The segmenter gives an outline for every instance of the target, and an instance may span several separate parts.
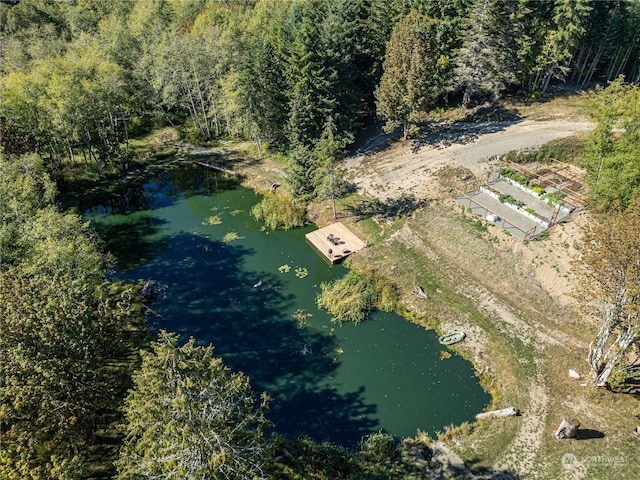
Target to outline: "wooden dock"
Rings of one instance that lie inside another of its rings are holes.
[[[305,235],[306,239],[317,252],[331,264],[339,263],[351,254],[363,249],[367,244],[361,240],[339,221],[330,225],[309,233]]]

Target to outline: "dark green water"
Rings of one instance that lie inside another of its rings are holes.
[[[160,315],[149,318],[150,325],[195,337],[200,344],[212,344],[228,366],[250,376],[255,391],[267,391],[272,398],[270,414],[278,432],[291,435],[307,434],[313,438],[352,446],[364,435],[381,429],[398,436],[413,436],[419,428],[432,434],[449,424],[471,420],[491,400],[479,385],[471,364],[455,354],[442,361],[436,335],[393,314],[376,313],[360,326],[334,324],[314,303],[321,282],[338,278],[347,271],[341,266],[329,266],[303,239],[312,227],[285,232],[264,230],[248,213],[259,198],[251,191],[243,188],[217,192],[215,174],[199,169],[184,169],[161,175],[129,198],[115,202],[127,211],[113,214],[114,207],[95,207],[90,214],[98,230],[119,259],[118,276],[133,280],[152,279],[163,288],[152,308]],[[292,317],[295,312],[312,315],[303,320]],[[206,221],[214,215],[220,223],[212,226]],[[307,276],[296,276],[296,269],[306,269]],[[287,264],[289,272],[278,270]]]

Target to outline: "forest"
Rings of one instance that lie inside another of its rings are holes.
[[[55,180],[64,178],[65,166],[81,164],[101,176],[130,169],[129,139],[160,125],[177,125],[184,138],[199,143],[228,138],[252,139],[260,151],[286,152],[291,157],[290,180],[299,194],[313,194],[315,162],[309,159],[324,130],[330,127],[338,145],[349,145],[362,127],[380,118],[390,130],[402,126],[406,137],[410,126],[426,120],[438,109],[459,104],[469,107],[514,91],[534,97],[562,88],[584,88],[623,76],[629,84],[640,82],[640,7],[637,1],[539,0],[305,0],[208,0],[68,1],[24,0],[2,4],[0,12],[2,114],[0,121],[5,154],[39,153]]]
[[[293,465],[287,473],[335,478],[326,460],[345,478],[387,478],[389,471],[374,468],[391,450],[391,440],[381,433],[365,438],[357,457],[334,446],[266,438],[268,397],[254,395],[244,374],[231,372],[206,348],[178,344],[176,336],[165,332],[152,342],[145,334],[140,287],[106,279],[111,259],[102,251],[95,233],[74,213],[60,209],[58,196],[77,192],[83,181],[111,181],[137,168],[131,141],[166,125],[175,128],[184,142],[210,146],[228,140],[252,141],[258,154],[285,157],[287,189],[298,201],[337,197],[344,187],[338,166],[359,134],[373,123],[404,138],[449,107],[473,108],[511,94],[534,100],[568,90],[598,89],[592,112],[598,127],[589,140],[587,169],[596,192],[591,205],[601,211],[628,211],[637,219],[640,170],[637,162],[640,70],[640,0],[115,0],[1,0],[0,7],[0,345],[1,352],[0,477],[10,479],[77,479],[102,468],[115,478],[261,478],[285,474],[268,462],[285,451],[310,462]],[[122,425],[116,437],[120,453],[104,456],[95,447],[115,424]],[[638,338],[634,301],[623,304],[632,343]],[[186,422],[206,439],[193,434],[182,439],[182,456],[176,455],[174,438]],[[176,416],[164,423],[162,404],[171,403]],[[591,359],[597,370],[608,336]],[[403,459],[394,457],[388,466],[403,470]],[[609,298],[629,288],[626,277]],[[636,233],[637,222],[616,219]],[[216,454],[212,460],[202,451],[205,442]],[[205,389],[215,392],[209,399],[192,392]],[[238,419],[234,426],[220,420],[229,416]],[[141,360],[134,350],[145,347]],[[593,265],[605,260],[594,254]]]

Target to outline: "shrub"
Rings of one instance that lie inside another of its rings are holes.
[[[363,438],[360,445],[360,455],[362,460],[375,464],[380,464],[388,461],[392,459],[395,449],[395,441],[392,435],[378,431],[380,432],[373,433]]]
[[[256,220],[265,222],[265,225],[273,229],[289,229],[299,227],[304,225],[306,213],[306,207],[304,203],[298,200],[294,200],[288,195],[278,195],[269,193],[265,196],[260,203],[256,204],[251,210],[251,214]]]

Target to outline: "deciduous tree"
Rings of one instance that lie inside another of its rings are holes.
[[[583,278],[588,297],[593,299],[597,306],[595,315],[599,322],[598,332],[590,345],[587,359],[593,375],[593,381],[598,386],[605,386],[613,372],[622,366],[626,366],[626,358],[634,344],[640,339],[640,195],[637,195],[631,206],[626,210],[609,217],[601,224],[589,230],[584,239],[584,251],[582,259],[586,267]]]
[[[71,213],[61,214],[52,205],[55,190],[38,157],[32,155],[7,161],[0,155],[0,257],[0,379],[0,477],[10,479],[79,478],[86,460],[87,447],[101,414],[111,408],[119,391],[118,370],[113,368],[113,361],[121,352],[124,328],[137,313],[131,287],[105,281],[105,263],[94,239],[79,217]]]
[[[597,126],[590,135],[586,152],[586,164],[590,186],[588,199],[598,211],[609,211],[617,208],[624,210],[640,190],[640,87],[627,84],[620,78],[605,88],[598,88],[591,102],[590,113]]]

